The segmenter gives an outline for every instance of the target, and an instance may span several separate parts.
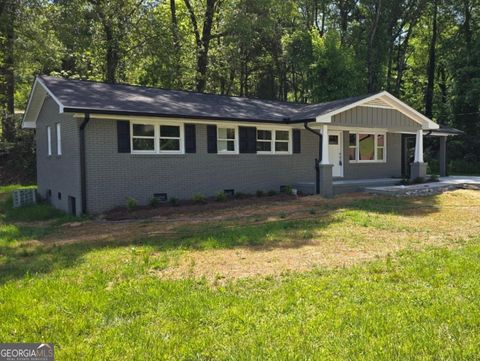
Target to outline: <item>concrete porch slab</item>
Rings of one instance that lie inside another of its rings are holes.
[[[359,192],[364,191],[367,187],[371,187],[392,186],[397,184],[402,180],[398,178],[377,178],[375,179],[357,179],[349,180],[337,179],[333,181],[333,190],[335,195],[344,193]],[[315,194],[315,182],[297,182],[292,186],[300,192],[304,194]]]
[[[413,196],[435,194],[464,187],[470,185],[480,186],[480,177],[472,176],[452,176],[448,177],[441,177],[438,182],[410,185],[404,186],[406,185],[383,186],[379,187],[369,187],[365,188],[365,191],[373,194],[395,196]]]

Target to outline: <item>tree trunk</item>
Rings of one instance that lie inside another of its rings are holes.
[[[429,58],[427,68],[427,85],[425,93],[425,114],[428,118],[432,118],[433,114],[433,105],[434,85],[435,79],[436,57],[436,44],[438,36],[437,23],[437,17],[438,9],[437,0],[433,1],[433,12],[432,35],[429,50]]]
[[[471,24],[471,11],[470,0],[464,0],[464,12],[465,10],[464,19],[464,23],[463,28],[467,50],[471,50],[472,37]]]
[[[119,58],[118,53],[117,39],[115,38],[114,33],[112,27],[108,24],[104,18],[104,25],[103,23],[105,33],[106,43],[107,41],[106,48],[106,57],[105,80],[108,83],[116,83],[116,76]]]
[[[175,0],[170,0],[171,19],[172,27],[171,25],[173,41],[173,46],[175,54],[174,75],[174,80],[173,82],[176,86],[181,87],[180,61],[181,45],[178,27],[178,22],[176,14],[176,7]]]
[[[439,78],[439,82],[438,82],[440,90],[442,107],[442,116],[438,118],[439,125],[440,124],[445,124],[447,116],[446,117],[445,111],[448,107],[449,103],[448,102],[448,93],[447,76],[446,72],[445,65],[440,63],[439,65],[438,74]]]
[[[392,39],[389,45],[388,54],[387,73],[387,85],[386,87],[388,91],[392,91],[391,86],[393,69],[394,45],[395,39]]]
[[[14,69],[15,65],[14,52],[15,28],[15,22],[17,7],[16,1],[8,1],[4,6],[1,17],[3,24],[1,24],[4,45],[3,47],[4,57],[0,75],[1,79],[0,80],[2,87],[0,109],[4,109],[4,114],[0,115],[2,119],[2,138],[6,141],[13,141],[15,132],[15,121],[14,117],[15,113],[14,99],[15,89],[15,84]]]
[[[373,51],[375,44],[375,39],[377,31],[381,13],[382,0],[378,0],[378,1],[375,7],[375,17],[373,25],[369,35],[369,39],[367,51],[367,65],[368,83],[367,87],[369,93],[373,92],[377,90],[376,73],[376,69],[374,69],[375,62],[374,60]]]
[[[208,55],[210,43],[212,36],[212,28],[217,0],[206,0],[206,4],[203,27],[201,37],[196,17],[193,7],[191,5],[190,0],[184,0],[190,17],[196,41],[197,49],[196,80],[196,89],[198,92],[202,92],[206,89],[206,84],[208,65]]]
[[[411,24],[408,30],[404,40],[403,44],[399,46],[398,52],[397,63],[397,75],[395,87],[394,91],[394,95],[400,96],[402,88],[403,76],[406,66],[406,55],[408,48],[409,44],[409,40],[411,36],[413,28],[413,24]]]
[[[341,44],[344,45],[345,43],[348,25],[348,17],[349,11],[348,4],[348,0],[340,0],[339,2],[340,18],[340,24]]]

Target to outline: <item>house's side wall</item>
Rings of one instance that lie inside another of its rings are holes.
[[[80,160],[79,149],[79,135],[78,120],[75,119],[72,114],[59,114],[59,110],[58,106],[50,97],[46,98],[41,110],[37,121],[36,138],[37,160],[37,176],[38,192],[42,198],[48,198],[48,190],[52,191],[49,200],[56,208],[69,212],[69,196],[75,197],[76,209],[77,216],[81,214]],[[57,142],[56,125],[59,121],[61,125],[61,139],[62,153],[60,157],[57,153]],[[47,126],[51,126],[51,137],[52,155],[48,157]]]
[[[401,177],[401,162],[402,136],[398,133],[387,133],[386,154],[386,162],[364,163],[350,163],[348,158],[349,150],[349,131],[343,131],[344,165],[344,179],[369,179],[378,178]]]
[[[356,107],[333,116],[332,125],[336,126],[349,127],[386,129],[391,131],[414,132],[419,129],[421,129],[421,125],[416,123],[400,112],[396,110],[383,108],[363,107]]]
[[[314,182],[315,178],[314,160],[318,155],[318,137],[305,130],[301,130],[301,153],[288,155],[260,155],[254,154],[220,155],[207,153],[207,136],[206,125],[200,124],[196,125],[196,153],[181,155],[134,155],[117,152],[117,138],[116,121],[110,120],[92,119],[86,129],[86,140],[87,212],[98,213],[119,206],[125,206],[127,197],[133,197],[141,204],[146,204],[152,197],[154,193],[167,193],[169,198],[174,197],[182,199],[191,198],[193,194],[200,193],[209,196],[226,189],[234,189],[238,192],[252,193],[258,190],[272,190],[279,191],[280,186],[302,181]]]

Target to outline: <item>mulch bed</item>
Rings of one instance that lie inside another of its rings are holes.
[[[251,196],[247,196],[241,199],[228,199],[222,202],[211,198],[207,199],[205,204],[198,204],[191,200],[179,201],[179,204],[175,206],[168,203],[162,203],[155,207],[147,206],[139,206],[134,210],[129,212],[126,207],[119,207],[105,213],[100,217],[106,220],[111,221],[133,220],[153,218],[158,216],[165,217],[182,214],[191,214],[206,213],[206,212],[247,206],[258,205],[274,202],[290,201],[299,197],[299,196],[284,194],[276,194],[278,195],[261,197]]]

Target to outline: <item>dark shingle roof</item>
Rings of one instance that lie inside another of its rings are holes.
[[[454,136],[463,135],[466,133],[462,131],[455,128],[446,127],[441,125],[439,129],[430,130],[427,135],[436,136]]]
[[[296,103],[217,95],[119,84],[115,84],[78,80],[72,80],[49,76],[39,76],[39,78],[63,106],[65,112],[81,112],[155,116],[212,119],[290,123],[312,120],[317,116],[322,115],[356,102],[371,95],[348,98],[330,102],[309,105]]]

